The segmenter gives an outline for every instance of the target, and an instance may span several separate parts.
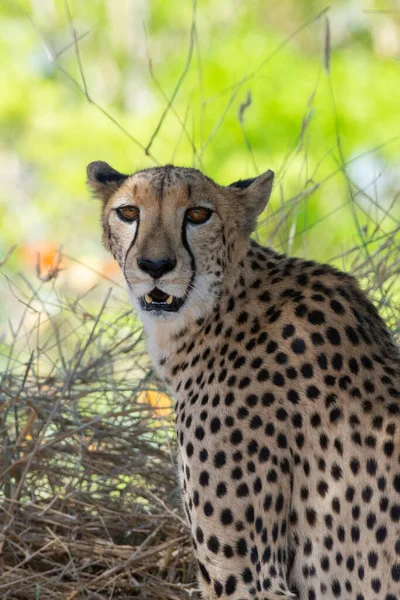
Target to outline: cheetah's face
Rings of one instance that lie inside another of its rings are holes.
[[[262,210],[270,193],[272,182],[272,171],[254,180],[239,182],[228,187],[219,186],[196,170],[169,166],[140,171],[131,176],[122,175],[105,163],[95,162],[88,166],[88,181],[96,195],[103,200],[103,242],[119,263],[128,284],[132,300],[144,320],[153,319],[173,320],[179,318],[199,318],[210,312],[219,294],[227,271],[246,249],[249,233],[260,209],[246,197],[263,197]]]

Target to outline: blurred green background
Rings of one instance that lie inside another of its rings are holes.
[[[326,5],[319,0],[286,0],[279,3],[262,0],[200,0],[196,7],[190,2],[166,2],[162,0],[97,0],[92,2],[52,0],[7,0],[0,5],[1,94],[0,99],[0,260],[15,243],[17,247],[1,271],[0,334],[4,334],[7,317],[19,308],[8,278],[34,274],[38,251],[42,275],[50,268],[58,247],[65,253],[59,282],[70,294],[82,294],[105,278],[123,281],[115,264],[101,247],[98,203],[91,199],[85,185],[85,167],[92,160],[103,159],[123,172],[167,162],[198,167],[222,185],[272,168],[277,173],[275,191],[257,232],[259,239],[284,252],[334,263],[357,274],[357,264],[368,258],[376,276],[379,265],[374,261],[388,238],[398,250],[400,170],[400,4],[373,3],[339,0],[323,15]],[[392,301],[397,288],[392,275],[389,282]],[[394,265],[398,260],[392,250],[389,259]]]

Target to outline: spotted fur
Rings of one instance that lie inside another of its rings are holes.
[[[219,186],[195,170],[163,166],[112,182],[111,194],[97,188],[97,177],[89,173],[90,184],[103,199],[104,241],[120,262],[133,298],[155,285],[139,274],[135,262],[142,251],[172,254],[179,259],[175,272],[166,277],[167,292],[175,293],[180,285],[188,287],[188,302],[173,319],[153,318],[143,315],[154,366],[176,399],[176,420],[183,502],[199,567],[199,580],[206,600],[266,600],[295,598],[299,600],[400,600],[400,357],[383,322],[353,278],[328,266],[279,254],[248,239],[251,230],[269,195],[271,178],[239,182],[228,188]],[[110,215],[123,196],[143,208],[143,218],[135,235],[119,226]],[[213,220],[194,231],[183,230],[183,208],[206,199],[215,211]]]

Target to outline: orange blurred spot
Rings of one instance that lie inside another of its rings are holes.
[[[137,402],[140,404],[146,404],[152,407],[154,411],[153,416],[169,416],[172,412],[172,399],[166,394],[153,390],[145,390],[147,391],[140,392],[137,398]]]
[[[118,262],[112,258],[110,257],[111,258],[107,258],[103,261],[102,268],[102,274],[107,277],[113,279],[114,279],[119,275],[121,274],[120,268]]]
[[[47,273],[56,266],[59,258],[59,246],[50,242],[36,242],[32,243],[26,243],[20,246],[21,254],[21,258],[24,264],[30,267],[36,268],[39,259],[39,266],[42,273]],[[63,257],[59,265],[59,267],[65,268],[66,259]]]

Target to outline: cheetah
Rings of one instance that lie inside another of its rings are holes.
[[[169,165],[142,170],[127,177],[100,160],[88,166],[88,185],[102,202],[103,242],[122,268],[131,300],[142,318],[154,367],[175,398],[180,481],[184,508],[198,565],[199,583],[205,600],[338,600],[400,600],[400,356],[379,314],[351,276],[326,265],[281,255],[249,238],[272,190],[273,172],[222,187],[197,170]]]

